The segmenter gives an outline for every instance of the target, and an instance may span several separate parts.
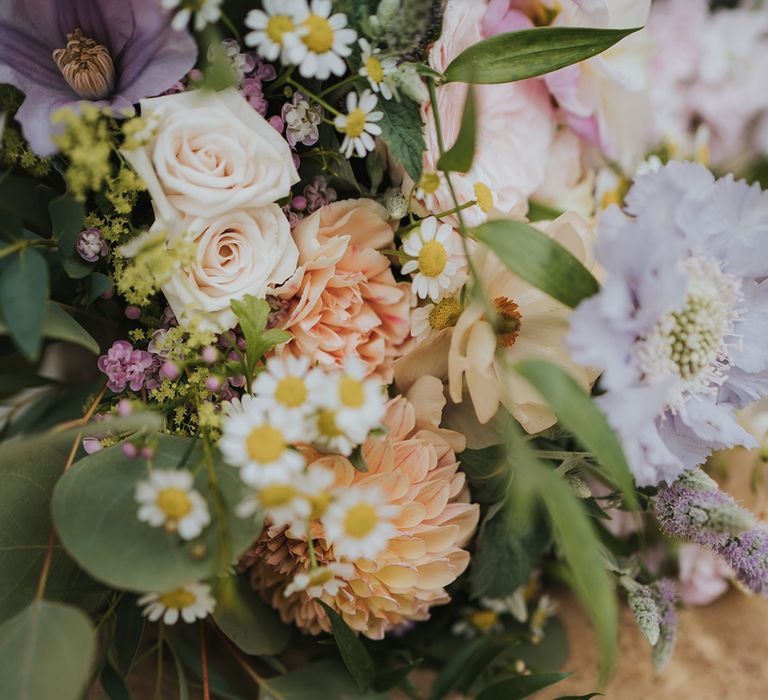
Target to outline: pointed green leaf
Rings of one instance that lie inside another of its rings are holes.
[[[629,506],[636,510],[637,504],[634,489],[634,481],[620,443],[597,404],[577,383],[572,377],[559,366],[543,360],[526,360],[515,365],[514,369],[526,379],[538,391],[551,407],[564,427],[571,432],[578,442],[594,456],[620,488]]]
[[[474,92],[474,88],[470,85],[466,95],[459,134],[453,146],[438,159],[438,168],[443,171],[452,171],[464,173],[468,172],[472,165],[476,147],[476,135],[477,127],[476,102]]]
[[[371,685],[376,672],[373,660],[362,642],[346,623],[340,615],[320,599],[320,603],[324,609],[330,621],[334,637],[342,659],[350,673],[355,679],[361,691],[368,689]]]
[[[524,676],[520,676],[500,681],[488,687],[478,694],[477,700],[520,700],[567,678],[571,674],[565,673],[543,673]]]
[[[262,685],[260,697],[266,700],[386,700],[390,695],[371,690],[360,691],[355,681],[342,664],[327,660],[305,665],[280,677],[271,678]]]
[[[584,299],[597,293],[599,286],[592,274],[565,248],[542,232],[525,223],[509,219],[499,219],[488,221],[472,230],[476,238],[490,248],[508,268],[528,282],[569,307],[575,307]]]
[[[511,644],[510,640],[497,639],[490,637],[479,637],[468,642],[452,657],[447,661],[434,681],[429,696],[429,700],[441,700],[455,689],[467,691],[476,680],[501,653],[510,648]]]
[[[471,82],[484,84],[505,83],[539,76],[582,61],[597,55],[639,29],[600,29],[576,27],[541,27],[505,33],[490,37],[469,47],[451,62],[444,73],[447,82]]]
[[[95,354],[99,354],[100,350],[99,345],[89,333],[55,302],[49,301],[45,307],[45,313],[42,323],[42,336],[49,339],[66,341],[88,349]],[[7,325],[0,319],[0,335],[6,334],[10,332]]]
[[[380,100],[376,109],[383,112],[384,116],[378,123],[382,130],[381,138],[386,144],[392,157],[403,165],[408,174],[414,182],[418,182],[421,178],[423,166],[423,154],[426,149],[423,132],[423,126],[419,106],[413,100],[403,97],[401,101],[391,100]]]
[[[66,195],[53,199],[48,206],[52,227],[52,235],[57,240],[61,258],[61,262],[66,272],[71,278],[78,279],[86,276],[92,272],[94,266],[82,259],[75,249],[79,235],[84,227],[84,220],[85,214],[83,204]]]

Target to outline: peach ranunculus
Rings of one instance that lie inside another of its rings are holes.
[[[403,343],[408,339],[410,327],[410,295],[408,283],[398,283],[393,276],[389,259],[378,250],[393,248],[393,229],[387,219],[387,210],[372,200],[361,199],[340,201],[323,207],[299,223],[292,232],[299,251],[299,266],[295,273],[275,294],[289,304],[280,325],[295,337],[278,351],[307,358],[326,367],[342,367],[349,358],[358,358],[365,364],[367,375],[375,375],[388,384],[392,376],[391,363],[401,354]]]
[[[484,302],[475,299],[461,313],[453,326],[434,331],[417,347],[395,364],[395,382],[400,390],[406,390],[421,374],[428,373],[447,378],[450,398],[455,403],[462,402],[466,390],[479,423],[486,424],[494,417],[502,404],[528,433],[537,433],[553,425],[557,420],[548,405],[528,383],[505,366],[526,359],[543,359],[559,365],[569,372],[586,390],[597,377],[597,372],[577,365],[569,356],[564,340],[569,330],[570,309],[516,276],[486,247],[478,247],[474,262],[486,296],[496,308],[502,328],[497,333],[486,318]],[[543,231],[563,245],[589,269],[594,265],[591,251],[592,229],[579,215],[570,212],[541,227]],[[503,353],[504,361],[500,360],[497,351]]]
[[[296,574],[309,572],[310,562],[305,538],[288,537],[283,527],[267,527],[257,543],[241,562],[241,569],[248,569],[253,587],[278,610],[284,622],[292,622],[313,634],[331,630],[320,600],[334,608],[351,628],[370,638],[381,639],[387,631],[405,622],[428,619],[431,606],[448,603],[450,598],[445,588],[464,572],[469,562],[469,552],[464,549],[475,530],[480,508],[472,502],[455,454],[465,446],[462,435],[438,428],[444,403],[441,381],[427,375],[414,384],[407,397],[399,396],[389,402],[383,422],[387,429],[386,435],[370,437],[362,448],[370,470],[361,473],[342,455],[322,455],[307,449],[307,460],[334,470],[337,487],[375,486],[385,493],[390,504],[401,507],[396,522],[397,532],[377,559],[356,559],[352,576],[345,576],[336,595],[324,591],[319,600],[300,590],[286,597],[283,592]],[[331,564],[335,559],[332,547],[327,543],[319,520],[310,526],[319,565]]]
[[[555,130],[554,112],[547,89],[540,81],[529,80],[504,84],[475,86],[478,119],[477,128],[477,145],[472,167],[467,174],[453,173],[452,179],[460,205],[478,198],[477,184],[490,188],[497,210],[507,213],[526,201],[543,181],[548,154]],[[465,49],[483,39],[481,25],[486,7],[485,1],[449,0],[445,9],[442,34],[430,50],[429,63],[435,70],[444,71],[448,64]],[[437,105],[445,143],[448,148],[458,136],[467,86],[461,83],[450,83],[437,89]],[[436,107],[428,101],[422,105],[426,145],[423,164],[425,173],[436,173],[439,154],[432,110]],[[416,200],[423,213],[439,213],[453,208],[454,204],[446,182],[442,179],[437,190]],[[486,218],[483,210],[476,206],[463,211],[463,217],[468,225],[477,225]],[[414,182],[405,174],[401,188],[408,197]]]
[[[157,122],[145,146],[123,152],[126,158],[146,184],[158,217],[171,223],[179,214],[212,218],[234,209],[262,207],[290,194],[290,187],[299,180],[288,144],[280,134],[233,88],[217,93],[195,91],[143,100],[141,104],[143,115]]]

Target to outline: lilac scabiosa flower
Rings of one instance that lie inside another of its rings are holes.
[[[105,355],[100,356],[97,362],[98,369],[107,375],[108,381],[107,385],[110,390],[116,393],[123,391],[127,385],[134,391],[138,391],[145,387],[147,380],[151,378],[155,363],[155,357],[147,351],[134,349],[130,342],[123,340],[119,340],[114,343]]]
[[[323,110],[321,106],[311,102],[300,92],[295,91],[291,101],[284,104],[281,111],[281,115],[286,127],[286,138],[291,147],[295,147],[298,142],[306,146],[314,145],[319,139],[319,126],[322,122],[323,116]]]
[[[654,502],[655,512],[662,530],[673,537],[690,542],[715,548],[724,545],[732,535],[737,535],[754,525],[755,518],[749,511],[738,506],[732,497],[720,490],[715,482],[698,468],[685,473],[671,485],[661,489]]]
[[[99,229],[93,228],[89,228],[82,231],[79,235],[76,244],[76,249],[81,258],[88,262],[94,263],[100,258],[104,257],[109,253],[109,248],[106,242],[105,242]]]
[[[768,596],[768,528],[763,523],[752,528],[729,540],[719,551],[722,556],[735,573],[735,579],[752,592],[764,596]]]
[[[94,102],[110,109],[117,116],[144,98],[160,94],[185,75],[195,64],[197,53],[196,43],[186,31],[174,31],[170,25],[168,15],[157,0],[4,0],[0,5],[0,83],[10,83],[25,93],[25,100],[16,116],[32,149],[41,156],[53,153],[51,114],[59,108],[82,101]]]
[[[739,445],[754,446],[756,441],[737,423],[734,410],[768,392],[768,211],[768,194],[728,177],[717,181],[704,167],[688,163],[672,163],[662,169],[639,176],[627,196],[625,212],[614,206],[607,209],[601,219],[596,254],[607,273],[603,290],[581,304],[572,316],[569,346],[576,361],[603,370],[601,406],[621,439],[638,485],[671,482],[685,470],[701,464],[713,450]]]

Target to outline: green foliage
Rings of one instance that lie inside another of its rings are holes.
[[[350,673],[356,681],[360,690],[364,691],[371,687],[375,674],[375,668],[373,660],[362,642],[348,626],[342,617],[322,600],[320,602],[330,621],[334,638],[343,661]]]
[[[569,673],[543,673],[509,678],[498,682],[480,692],[476,700],[520,700],[529,696],[568,677]]]
[[[48,208],[51,219],[53,236],[57,241],[62,266],[69,277],[76,279],[84,278],[91,273],[94,265],[88,263],[80,257],[76,250],[77,241],[80,233],[84,228],[85,214],[83,204],[65,195],[51,201]]]
[[[347,672],[343,665],[331,660],[308,664],[296,670],[279,677],[262,682],[261,697],[265,700],[332,700],[387,700],[388,695],[371,690],[367,691],[360,691],[355,681]]]
[[[464,173],[468,172],[471,168],[476,148],[477,124],[476,103],[473,86],[470,85],[466,96],[459,133],[455,142],[451,148],[440,156],[438,163],[438,169],[445,171],[454,171]]]
[[[378,107],[385,115],[379,123],[382,129],[382,138],[394,159],[401,163],[414,182],[418,182],[421,177],[423,166],[423,154],[426,149],[423,132],[423,125],[418,104],[404,96],[400,102],[394,100],[380,101]]]
[[[639,29],[599,29],[576,27],[541,27],[505,33],[490,37],[467,48],[449,64],[445,72],[445,81],[450,82],[467,82],[485,84],[505,83],[539,76],[596,56]]]
[[[257,592],[249,586],[246,577],[235,576],[217,580],[215,594],[217,605],[213,614],[214,619],[222,632],[244,652],[254,655],[270,655],[280,653],[286,646],[290,632],[290,628],[282,624],[278,618],[277,613],[260,599]]]
[[[446,661],[433,683],[428,700],[441,700],[454,690],[467,693],[478,678],[494,660],[511,646],[511,640],[491,637],[479,637],[468,642],[451,658]]]
[[[465,449],[460,455],[462,471],[466,474],[470,484],[473,502],[483,505],[496,504],[505,497],[508,487],[510,476],[510,469],[504,453],[503,445],[493,445],[482,449]]]
[[[49,301],[45,307],[45,312],[42,322],[41,337],[48,339],[66,341],[85,348],[97,355],[100,351],[98,344],[92,336],[65,311],[58,304]],[[0,335],[12,334],[9,327],[0,319]]]
[[[488,221],[472,230],[473,235],[492,250],[508,268],[528,282],[569,307],[575,307],[584,299],[597,293],[599,286],[592,274],[565,248],[542,232],[527,224],[509,219],[499,219]]]
[[[160,528],[153,528],[137,519],[138,506],[134,496],[136,483],[147,476],[146,464],[140,459],[126,460],[119,445],[91,455],[73,465],[59,482],[54,492],[53,513],[56,529],[64,546],[77,562],[95,578],[117,588],[138,591],[166,591],[188,582],[213,576],[227,568],[259,535],[261,527],[251,519],[237,518],[233,511],[240,498],[242,487],[236,470],[223,464],[218,454],[206,454],[202,441],[172,436],[158,435],[153,467],[160,469],[176,469],[186,457],[186,466],[196,472],[195,486],[209,501],[213,521],[196,541],[184,542]]]
[[[88,680],[92,660],[95,650],[95,634],[89,619],[82,611],[63,604],[46,601],[36,601],[0,627],[0,685],[3,697],[12,700],[79,700]]]
[[[49,275],[48,266],[44,257],[39,251],[28,247],[10,255],[0,269],[0,308],[4,323],[16,345],[25,357],[31,360],[37,358],[41,349],[43,333],[43,324],[49,292]]]

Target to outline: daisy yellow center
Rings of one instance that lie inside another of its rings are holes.
[[[275,392],[275,399],[280,403],[290,408],[295,408],[301,406],[306,400],[308,392],[304,381],[298,377],[285,377],[279,382]]]
[[[354,538],[364,538],[372,532],[378,523],[378,515],[375,508],[369,504],[365,503],[360,503],[349,508],[345,517],[344,526],[345,532],[350,536]]]
[[[315,519],[323,516],[330,504],[330,495],[325,491],[309,497],[312,509],[311,513],[311,517]]]
[[[419,181],[419,188],[423,190],[427,194],[432,194],[437,190],[440,184],[440,179],[438,174],[434,172],[424,172]]]
[[[499,297],[494,300],[494,305],[497,312],[496,325],[496,331],[500,346],[506,348],[511,347],[516,341],[520,331],[522,318],[517,304],[506,297]]]
[[[158,600],[161,605],[168,609],[181,609],[189,607],[196,602],[196,598],[195,594],[183,588],[180,588],[160,595]]]
[[[334,39],[334,35],[333,30],[328,20],[316,14],[312,14],[303,22],[303,26],[308,29],[308,33],[302,37],[303,43],[313,52],[318,54],[327,52],[333,47]]]
[[[344,129],[345,133],[352,138],[357,138],[364,132],[366,121],[366,116],[362,109],[358,107],[348,114],[345,128]]]
[[[378,84],[384,79],[384,73],[383,66],[379,60],[373,56],[372,56],[367,59],[365,65],[366,73],[372,81]]]
[[[429,277],[436,277],[440,275],[445,268],[448,257],[445,247],[438,241],[434,240],[429,240],[423,246],[418,257],[419,269],[421,273]]]
[[[264,464],[276,461],[282,455],[286,448],[286,444],[282,432],[278,429],[272,426],[266,425],[262,425],[251,430],[246,440],[248,455],[255,461]]]
[[[168,518],[176,520],[183,518],[191,512],[192,508],[192,504],[188,494],[185,490],[177,488],[167,488],[159,491],[156,502],[157,506]]]
[[[344,376],[339,383],[339,397],[343,405],[348,408],[359,408],[365,403],[365,395],[364,386],[362,382],[356,379]]]
[[[317,428],[321,435],[326,438],[332,438],[341,436],[342,433],[336,424],[334,411],[325,409],[320,411],[318,415]]]
[[[428,319],[431,328],[435,330],[441,330],[455,326],[462,311],[461,303],[455,297],[448,297],[435,304],[429,313]]]
[[[275,15],[270,18],[267,25],[266,32],[270,40],[278,44],[282,44],[283,35],[294,31],[295,27],[290,17],[285,15]]]
[[[315,586],[319,585],[323,585],[329,582],[334,578],[334,574],[330,569],[326,568],[322,568],[316,570],[310,574],[310,585]]]
[[[471,615],[470,620],[472,626],[481,631],[488,631],[498,622],[498,614],[491,610],[482,610],[475,612]]]
[[[477,204],[484,213],[488,213],[493,207],[493,196],[491,191],[488,186],[481,182],[476,182],[473,188]]]
[[[263,507],[267,508],[281,506],[288,504],[296,496],[296,489],[289,484],[273,484],[262,488],[259,492],[259,499]]]

